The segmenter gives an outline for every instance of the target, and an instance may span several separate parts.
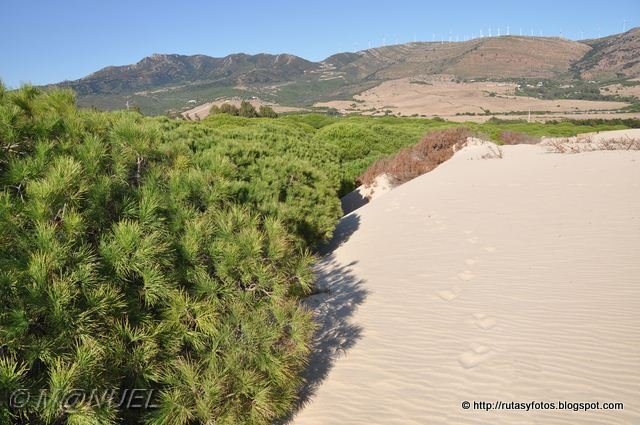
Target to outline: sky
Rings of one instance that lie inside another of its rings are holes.
[[[0,79],[9,87],[16,87],[23,83],[42,84],[77,79],[106,66],[131,64],[154,53],[203,54],[219,57],[234,53],[291,53],[309,60],[321,60],[337,52],[362,50],[370,47],[414,41],[459,40],[491,34],[527,35],[563,36],[570,39],[593,38],[620,32],[640,25],[640,0],[576,1],[458,1],[358,0],[289,1],[279,0],[173,1],[157,0],[0,0]]]

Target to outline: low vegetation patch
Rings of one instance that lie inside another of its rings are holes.
[[[228,103],[224,103],[220,106],[214,105],[210,108],[209,115],[226,114],[234,116],[239,116],[249,118],[255,118],[259,117],[268,118],[277,118],[278,116],[271,106],[261,105],[257,111],[253,105],[247,101],[242,101],[239,107]]]

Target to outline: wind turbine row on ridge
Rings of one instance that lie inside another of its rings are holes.
[[[476,38],[476,33],[472,33],[471,36],[467,34],[461,36],[458,34],[453,34],[452,30],[449,31],[448,36],[440,36],[439,39],[435,32],[432,33],[431,41],[434,42],[440,41],[440,44],[458,42],[462,41],[465,42],[478,38],[493,37],[493,28],[489,26],[485,35],[485,30],[480,29]],[[497,36],[499,37],[503,35],[507,36],[511,35],[510,25],[507,25],[504,34],[503,34],[501,26],[497,28]],[[623,32],[626,32],[628,20],[624,18],[622,28]],[[412,40],[414,43],[418,43],[417,33],[414,32]],[[563,29],[560,29],[558,37],[562,39],[565,35]],[[382,37],[382,46],[387,46],[387,37]],[[584,30],[580,29],[580,39],[584,39],[585,35]],[[520,27],[518,32],[520,36],[524,35],[523,27]],[[531,37],[535,37],[535,30],[531,27],[530,32]],[[540,37],[544,37],[542,29],[538,29],[538,34]],[[597,26],[599,39],[601,36],[601,27]],[[398,38],[396,38],[396,45],[400,42]],[[371,43],[369,40],[369,48],[371,48]]]

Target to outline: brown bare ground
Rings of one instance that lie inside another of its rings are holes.
[[[462,121],[471,120],[485,121],[490,116],[464,115],[462,114],[505,114],[515,111],[523,111],[525,119],[530,111],[548,111],[550,115],[566,114],[584,118],[580,113],[602,113],[602,111],[616,111],[630,104],[623,102],[575,100],[566,99],[556,100],[545,100],[515,95],[516,85],[512,83],[492,82],[455,82],[451,76],[425,76],[387,81],[354,97],[353,101],[336,101],[315,103],[316,107],[333,107],[344,113],[356,112],[365,114],[380,115],[386,112],[396,115],[405,115],[438,116]],[[533,114],[531,118],[540,121],[544,116]],[[640,114],[631,114],[639,118]]]
[[[531,114],[531,122],[542,122],[557,121],[571,119],[581,120],[594,119],[603,119],[607,120],[614,119],[640,119],[640,113],[633,113],[603,112],[597,113],[578,112],[574,113],[533,114]],[[450,121],[459,122],[473,122],[482,123],[494,117],[496,118],[510,120],[529,120],[529,115],[499,114],[493,115],[477,116],[463,115],[442,117]]]
[[[640,85],[630,86],[624,86],[621,84],[613,84],[611,85],[605,86],[600,89],[600,92],[605,95],[633,96],[640,99]]]

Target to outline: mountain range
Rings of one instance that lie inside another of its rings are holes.
[[[257,97],[269,101],[292,106],[309,106],[319,101],[344,99],[388,80],[425,75],[447,74],[459,79],[500,81],[522,79],[569,81],[576,80],[621,81],[640,77],[640,28],[598,39],[575,41],[560,38],[512,36],[488,37],[461,42],[419,42],[379,47],[352,53],[338,53],[317,63],[289,54],[234,54],[219,58],[202,55],[155,54],[131,65],[107,67],[78,80],[63,82],[49,86],[74,89],[80,106],[92,106],[102,109],[121,109],[130,102],[137,104],[144,113],[157,114],[172,110],[177,111],[224,96]]]

